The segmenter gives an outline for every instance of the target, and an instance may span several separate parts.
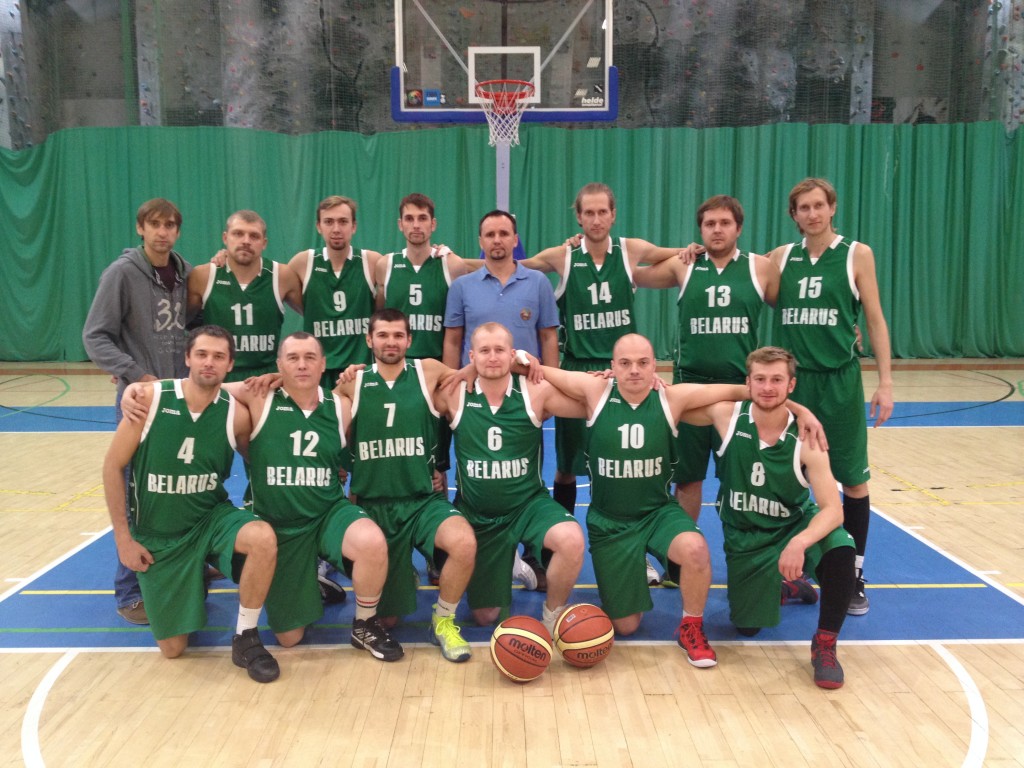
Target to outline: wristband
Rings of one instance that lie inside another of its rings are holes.
[[[525,367],[529,367],[530,361],[525,350],[520,349],[515,351],[515,361],[521,365]]]

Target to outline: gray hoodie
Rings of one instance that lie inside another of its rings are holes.
[[[160,378],[182,377],[188,374],[185,361],[187,298],[187,278],[192,266],[173,250],[170,255],[178,274],[173,290],[168,292],[141,247],[124,249],[119,258],[103,271],[95,297],[84,325],[82,337],[87,354],[96,365],[119,378],[118,395],[130,383],[138,381],[147,373]]]

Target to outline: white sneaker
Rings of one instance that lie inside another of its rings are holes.
[[[646,557],[646,568],[647,578],[649,586],[656,586],[660,584],[662,580],[660,575],[654,566],[649,557]]]
[[[536,574],[531,567],[524,562],[517,549],[515,555],[515,559],[513,567],[512,576],[513,581],[522,584],[523,588],[529,591],[535,591],[538,583]]]

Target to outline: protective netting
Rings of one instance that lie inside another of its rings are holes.
[[[210,125],[248,127],[293,134],[335,129],[371,133],[419,127],[397,124],[391,119],[389,69],[394,63],[394,3],[343,0],[0,0],[0,144],[15,148],[30,146],[60,128],[103,125]],[[621,81],[619,126],[744,126],[780,122],[950,122],[997,120],[1015,130],[1024,110],[1024,3],[992,0],[618,0],[614,5],[614,59]],[[545,24],[545,2],[534,2],[538,26]]]

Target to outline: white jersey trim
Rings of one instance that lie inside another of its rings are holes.
[[[607,381],[605,389],[598,402],[591,417],[586,422],[587,428],[592,427],[598,417],[606,404],[615,383],[614,378]]]
[[[416,359],[412,361],[415,375],[417,376],[421,392],[431,414],[436,418],[440,418],[440,414],[435,408],[434,404],[427,387],[426,375],[423,369],[421,359]]]
[[[726,450],[736,430],[741,411],[743,401],[737,401],[734,405],[729,424],[725,433],[722,438],[722,442],[720,447],[716,454],[719,458],[723,457]]]
[[[161,395],[161,387],[159,381],[155,381],[150,383],[153,391],[153,395],[150,406],[143,429],[140,436],[140,444],[145,440],[157,413],[159,409],[159,403]],[[175,380],[175,390],[180,396],[180,380]]]

